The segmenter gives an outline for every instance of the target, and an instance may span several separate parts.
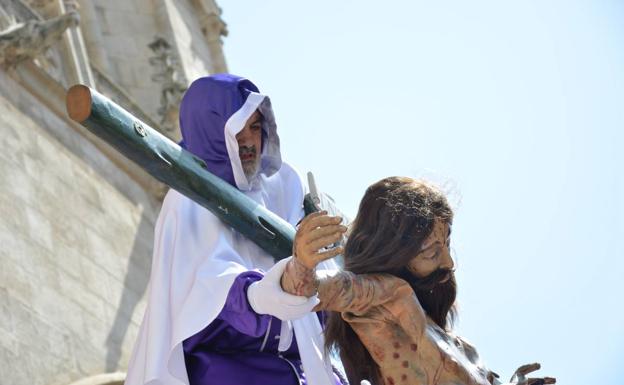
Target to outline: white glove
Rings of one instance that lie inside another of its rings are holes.
[[[297,319],[302,317],[311,312],[312,309],[321,301],[315,296],[309,298],[289,294],[283,291],[281,287],[281,278],[287,263],[293,257],[289,257],[278,262],[268,271],[262,279],[251,284],[247,290],[247,296],[249,303],[254,311],[258,314],[266,314],[274,316],[284,321]]]

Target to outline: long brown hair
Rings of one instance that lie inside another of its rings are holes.
[[[368,187],[360,204],[357,216],[351,226],[344,252],[344,269],[357,274],[374,273],[389,273],[406,280],[412,287],[421,305],[429,317],[444,330],[454,317],[455,311],[456,286],[454,276],[442,284],[437,283],[449,272],[438,271],[422,279],[418,279],[407,271],[406,266],[420,251],[423,242],[431,232],[436,218],[443,220],[448,223],[452,222],[453,213],[444,194],[429,183],[405,177],[388,177]],[[335,350],[339,352],[348,378],[351,384],[359,384],[364,378],[375,384],[381,383],[379,368],[354,331],[342,318],[340,313],[331,312],[328,317],[325,334],[326,350]]]

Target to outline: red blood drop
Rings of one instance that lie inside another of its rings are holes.
[[[417,349],[417,345],[415,344],[411,344],[410,347],[412,351],[416,351]]]
[[[395,352],[394,351],[393,356],[394,359],[398,359],[400,357],[399,353]]]
[[[396,349],[400,348],[400,344],[398,342],[394,342],[394,345],[393,345],[395,349]]]
[[[394,379],[392,377],[388,377],[387,380],[388,384],[393,385],[395,384]]]
[[[402,381],[406,381],[407,380],[407,376],[406,374],[402,374],[401,377]]]
[[[409,366],[408,361],[403,361],[402,364],[403,367],[406,368]]]

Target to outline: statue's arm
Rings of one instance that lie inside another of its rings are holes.
[[[286,292],[297,295],[309,297],[318,294],[320,303],[315,307],[314,311],[326,310],[340,312],[349,312],[357,315],[366,313],[371,307],[390,304],[403,291],[409,296],[410,289],[406,282],[393,276],[385,274],[356,274],[346,271],[338,271],[330,276],[322,276],[313,269],[309,269],[301,263],[296,258],[292,258],[287,265],[281,280],[282,287]]]

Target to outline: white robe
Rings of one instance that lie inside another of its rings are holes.
[[[170,190],[166,196],[156,225],[152,267],[145,314],[129,366],[125,385],[164,384],[189,385],[182,344],[184,340],[202,330],[218,316],[224,305],[230,288],[238,274],[250,270],[267,271],[274,263],[273,258],[252,242],[222,222],[206,209],[174,190]],[[305,188],[299,175],[293,168],[282,162],[279,153],[279,140],[275,132],[274,121],[268,98],[254,93],[237,114],[232,115],[225,128],[226,141],[237,185],[247,196],[294,225],[303,217],[302,205]],[[292,321],[308,383],[312,385],[333,385],[330,362],[323,354],[323,343],[321,327],[315,314],[311,313],[301,319]],[[268,145],[263,146],[262,168],[271,172],[261,173],[249,183],[244,175],[238,154],[238,146],[234,137],[257,108],[261,110],[269,127],[263,127],[268,134]],[[331,261],[322,268],[336,268]]]

